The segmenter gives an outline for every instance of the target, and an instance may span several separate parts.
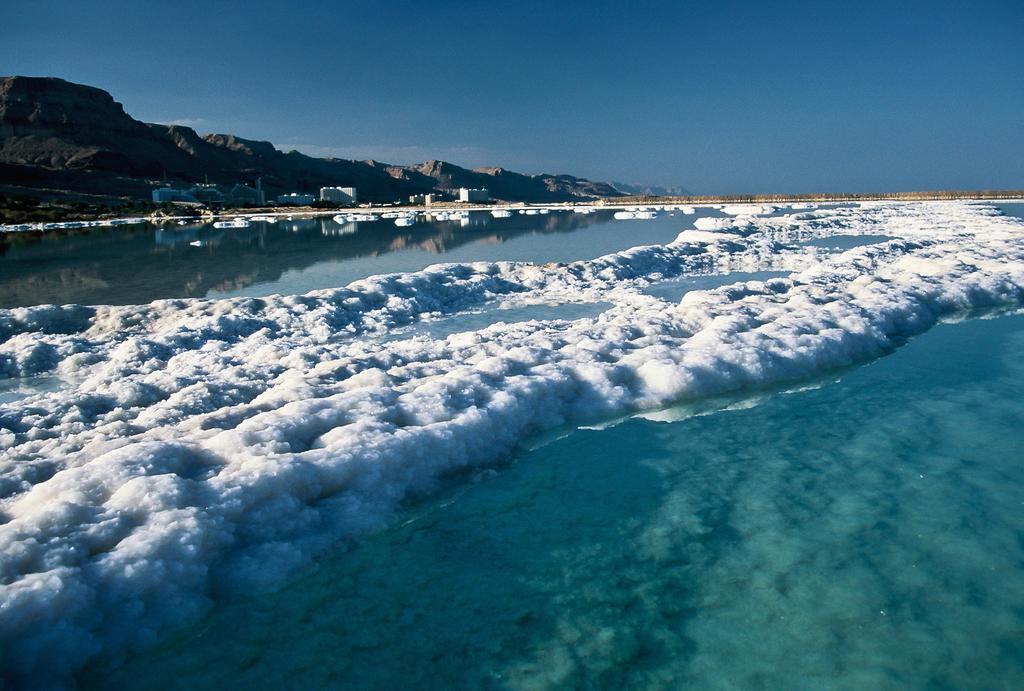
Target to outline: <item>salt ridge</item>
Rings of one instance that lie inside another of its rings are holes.
[[[405,497],[433,490],[447,472],[495,463],[525,438],[563,424],[593,420],[744,388],[799,379],[882,355],[949,314],[1024,301],[1024,223],[1000,216],[990,206],[961,202],[923,202],[820,209],[771,218],[744,216],[703,224],[665,246],[640,247],[588,261],[540,266],[508,262],[437,266],[412,274],[372,277],[338,290],[257,299],[167,300],[136,307],[47,306],[0,311],[0,373],[9,376],[56,372],[69,386],[0,406],[0,670],[14,684],[62,683],[90,658],[152,643],[164,631],[200,618],[215,598],[281,581],[328,546],[382,527]],[[500,324],[438,340],[421,337],[388,342],[367,338],[400,325],[501,301],[511,303],[607,300],[615,305],[594,319]],[[691,273],[767,269],[793,270],[791,277],[691,292],[676,305],[639,292],[652,281]],[[892,241],[838,253],[791,244],[834,234],[891,235]]]

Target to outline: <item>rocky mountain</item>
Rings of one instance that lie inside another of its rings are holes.
[[[612,182],[611,186],[617,190],[625,194],[635,196],[689,196],[694,193],[680,186],[661,186],[641,185],[618,182]]]
[[[460,187],[486,187],[494,198],[512,201],[551,202],[619,196],[623,193],[611,185],[566,175],[528,175],[497,168],[466,169],[440,160],[407,166],[368,161],[310,157],[297,151],[281,152],[269,142],[244,139],[230,134],[200,134],[186,126],[145,123],[135,120],[106,91],[55,78],[0,77],[0,184],[19,188],[148,198],[151,187],[163,181],[178,183],[210,182],[228,185],[253,182],[260,177],[267,192],[317,191],[323,185],[357,186],[361,200],[390,201],[418,193],[449,190]]]

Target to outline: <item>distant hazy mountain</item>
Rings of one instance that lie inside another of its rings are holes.
[[[692,193],[688,190],[680,186],[654,186],[638,185],[619,182],[611,182],[612,187],[627,195],[660,196],[690,196]]]
[[[260,177],[268,194],[297,191],[315,192],[322,186],[356,186],[362,201],[398,200],[408,195],[464,187],[486,187],[494,198],[512,201],[549,202],[622,196],[614,186],[567,175],[526,175],[499,168],[466,169],[447,162],[433,161],[409,166],[331,158],[315,158],[295,151],[281,152],[268,142],[249,140],[227,134],[200,135],[190,127],[144,123],[131,118],[109,92],[57,78],[0,77],[0,184],[52,194],[62,191],[147,198],[154,183],[165,180],[171,183],[209,182],[222,184],[253,183]]]

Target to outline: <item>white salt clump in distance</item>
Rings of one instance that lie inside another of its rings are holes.
[[[776,211],[777,207],[770,205],[740,204],[724,205],[721,209],[723,213],[734,216],[757,216],[768,215]]]

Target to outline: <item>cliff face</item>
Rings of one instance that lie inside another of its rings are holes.
[[[36,165],[59,169],[90,169],[139,176],[159,176],[165,167],[185,175],[194,173],[195,166],[188,155],[167,138],[154,135],[150,128],[128,116],[106,91],[53,78],[0,78],[0,162],[19,165]]]
[[[394,200],[411,194],[465,187],[487,187],[495,198],[516,201],[549,202],[620,195],[612,186],[565,175],[525,175],[497,168],[470,170],[439,160],[411,166],[396,166],[378,162],[310,157],[295,151],[282,153],[269,142],[250,140],[227,134],[200,135],[189,127],[145,123],[135,120],[104,90],[54,78],[4,77],[0,79],[0,182],[25,187],[44,187],[142,197],[148,181],[197,182],[207,179],[221,184],[250,183],[261,177],[267,191],[313,191],[328,185],[356,186],[363,200]]]

